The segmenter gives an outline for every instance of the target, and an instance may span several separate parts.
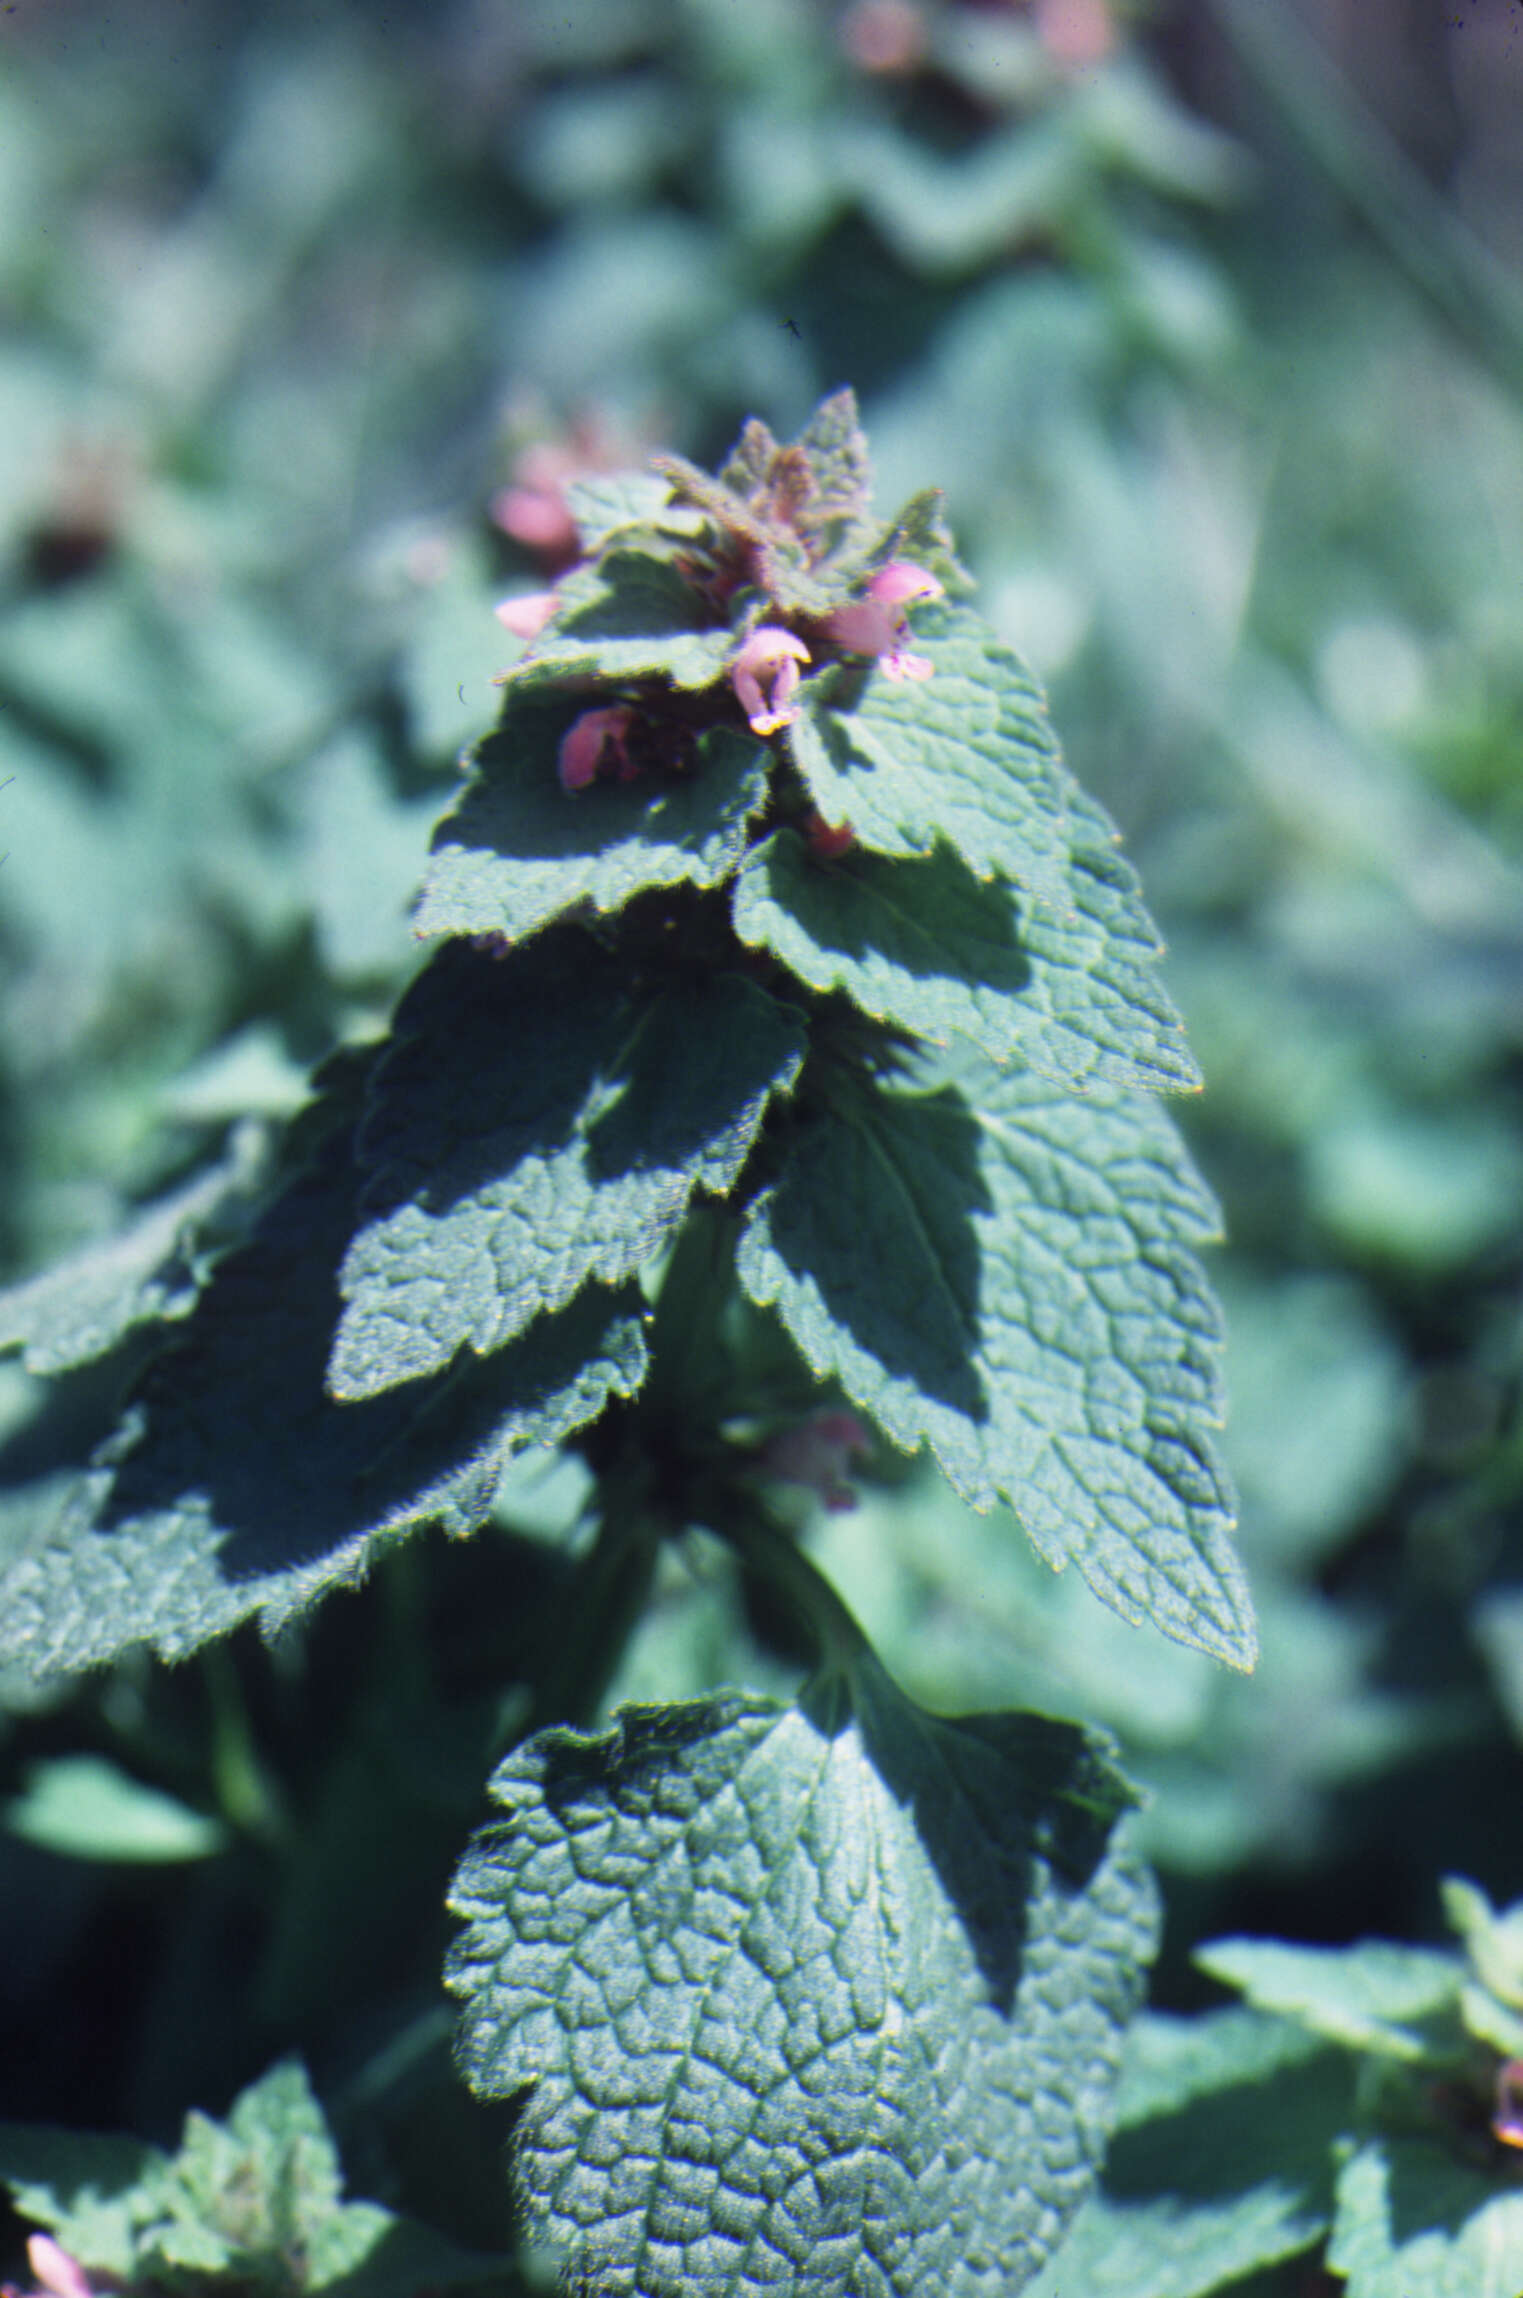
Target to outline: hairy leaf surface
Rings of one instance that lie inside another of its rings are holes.
[[[136,1325],[184,1317],[194,1304],[199,1282],[191,1258],[196,1235],[251,1178],[235,1161],[202,1174],[146,1210],[119,1234],[83,1249],[49,1270],[0,1292],[0,1352],[20,1347],[27,1371],[47,1376],[71,1369],[108,1353]]]
[[[571,795],[560,786],[556,747],[575,714],[561,698],[515,697],[499,726],[475,750],[475,777],[458,806],[439,826],[415,924],[420,935],[500,933],[517,942],[584,902],[609,915],[642,890],[684,884],[711,887],[732,873],[744,853],[748,820],[765,805],[767,752],[753,737],[720,727],[699,738],[693,768],[625,783],[602,781]]]
[[[36,1670],[93,1665],[140,1641],[175,1659],[253,1616],[270,1632],[323,1590],[356,1580],[385,1541],[431,1523],[464,1534],[487,1515],[502,1461],[521,1442],[554,1442],[639,1385],[646,1367],[639,1293],[589,1293],[514,1349],[369,1404],[335,1404],[323,1382],[330,1336],[339,1317],[338,1266],[357,1222],[351,1128],[340,1123],[261,1219],[249,1243],[222,1262],[178,1339],[147,1368],[108,1461],[86,1478],[48,1543],[18,1558],[0,1582],[0,1653]]]
[[[585,473],[564,483],[563,494],[577,531],[583,554],[590,558],[602,550],[612,537],[633,528],[653,528],[664,534],[701,535],[707,526],[702,514],[673,500],[669,482],[653,469],[630,468],[614,471]]]
[[[929,854],[939,839],[953,847],[977,878],[998,874],[1064,914],[1072,905],[1066,882],[1072,781],[1061,759],[1039,689],[1014,655],[967,609],[933,602],[916,610],[914,649],[935,665],[926,681],[896,681],[877,662],[846,661],[806,681],[798,694],[804,715],[789,729],[788,742],[815,804],[829,824],[850,826],[862,846],[897,858]]]
[[[700,690],[719,679],[736,642],[727,627],[715,628],[702,596],[668,558],[614,545],[593,562],[572,572],[557,586],[561,605],[553,622],[533,641],[507,677],[513,689],[573,678],[659,679],[677,689]]]
[[[791,1086],[804,1053],[800,1020],[738,974],[723,974],[651,991],[629,982],[626,964],[579,929],[565,927],[501,962],[455,942],[441,952],[398,1009],[394,1044],[379,1066],[358,1150],[369,1171],[363,1220],[339,1278],[346,1305],[329,1372],[335,1395],[360,1398],[443,1367],[463,1345],[482,1355],[503,1346],[541,1314],[562,1308],[591,1277],[612,1284],[632,1274],[670,1234],[695,1187],[722,1194],[734,1181],[772,1093]]]
[[[1151,1888],[1111,1826],[1130,1795],[1098,1743],[1076,1728],[1025,1715],[938,1721],[913,1710],[868,1662],[854,1681],[855,1718],[824,1720],[739,1694],[680,1708],[627,1710],[601,1739],[557,1731],[532,1739],[497,1770],[491,1789],[506,1818],[475,1839],[451,1898],[469,1927],[452,1956],[449,1984],[465,1998],[460,2056],[477,2095],[501,2098],[532,2084],[517,2161],[530,2208],[602,2298],[744,2298],[787,2288],[796,2298],[1005,2295],[1020,2289],[1055,2245],[1093,2177],[1121,2044],[1151,1940]]]
[[[1080,906],[1065,914],[1026,901],[1000,880],[980,880],[945,846],[922,858],[894,860],[866,849],[853,849],[826,867],[816,862],[796,833],[783,830],[754,852],[739,875],[735,897],[736,931],[750,945],[769,948],[798,976],[819,990],[842,989],[862,1011],[937,1042],[959,1032],[997,1064],[1019,1055],[1031,1069],[1076,1089],[1099,1080],[1158,1089],[1199,1083],[1179,1020],[1156,974],[1157,945],[1121,857],[1106,849],[1083,849],[1075,855],[1069,883]]]
[[[928,1440],[958,1493],[977,1507],[1007,1498],[1043,1556],[1056,1567],[1071,1560],[1105,1602],[1242,1667],[1253,1663],[1252,1605],[1231,1544],[1231,1494],[1212,1441],[1222,1410],[1219,1313],[1193,1248],[1215,1232],[1215,1211],[1167,1117],[1152,1099],[1101,1086],[1077,1099],[1030,1075],[955,1052],[927,1073],[932,1089],[882,1086],[802,1120],[776,1187],[754,1207],[736,1264],[751,1298],[776,1308],[818,1374],[837,1379],[894,1442],[912,1450]]]

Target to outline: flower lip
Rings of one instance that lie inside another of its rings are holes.
[[[909,627],[906,608],[913,602],[944,596],[943,587],[934,575],[911,561],[893,560],[875,570],[865,584],[865,595],[836,608],[825,618],[826,635],[849,652],[878,657],[887,676],[897,680],[921,680],[932,676],[933,666],[928,659],[908,651]]]
[[[935,576],[914,562],[903,560],[893,560],[876,569],[865,585],[869,597],[883,604],[902,606],[915,601],[944,596],[943,586]]]
[[[560,601],[556,590],[547,590],[513,594],[498,602],[494,608],[495,616],[512,634],[531,642],[548,624],[558,610]]]
[[[799,663],[812,660],[808,647],[795,634],[780,626],[761,624],[750,635],[729,666],[728,675],[754,734],[767,736],[795,722],[801,714],[791,699],[799,683]]]

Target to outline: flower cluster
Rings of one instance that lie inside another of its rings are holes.
[[[942,584],[928,571],[907,560],[894,560],[875,570],[865,586],[865,596],[833,610],[821,624],[826,638],[849,653],[877,658],[886,674],[895,679],[921,680],[932,676],[932,662],[909,651],[907,609],[912,602],[943,596]],[[795,722],[801,713],[792,699],[799,685],[799,665],[812,659],[808,647],[794,633],[778,625],[763,624],[753,631],[729,667],[729,677],[753,732],[766,737]]]
[[[831,639],[849,652],[877,657],[889,678],[920,681],[933,675],[933,663],[908,651],[909,629],[906,610],[911,603],[943,595],[942,586],[929,572],[910,561],[894,560],[875,571],[867,583],[865,597],[834,610],[823,626]]]
[[[876,658],[886,675],[897,680],[925,680],[933,674],[932,661],[911,651],[907,609],[913,603],[943,596],[943,586],[931,572],[909,560],[893,559],[872,571],[861,595],[821,617],[818,627],[826,642],[848,653]],[[751,630],[726,668],[729,681],[753,733],[766,738],[785,729],[802,716],[796,697],[803,667],[813,660],[810,646],[797,633],[778,623],[763,622]],[[576,718],[559,744],[558,772],[568,794],[588,787],[608,768],[627,782],[640,770],[629,753],[628,738],[637,713],[631,704],[619,703],[588,709]],[[559,611],[558,593],[552,588],[504,599],[494,611],[509,630],[531,644]],[[814,851],[828,859],[851,844],[851,832],[834,828],[816,816],[808,826]]]

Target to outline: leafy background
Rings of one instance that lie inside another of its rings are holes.
[[[1523,1895],[1523,669],[1522,10],[1504,0],[1425,10],[1248,0],[1154,8],[961,0],[460,0],[448,7],[15,4],[0,27],[0,1256],[18,1286],[184,1188],[99,1316],[169,1313],[225,1207],[258,1187],[313,1059],[375,1033],[417,963],[407,913],[461,744],[486,728],[512,646],[491,605],[555,573],[553,448],[584,470],[670,447],[712,463],[750,412],[786,436],[836,383],[859,389],[884,506],[940,483],[983,610],[1047,680],[1072,765],[1126,829],[1209,1090],[1178,1111],[1225,1211],[1233,1460],[1264,1653],[1249,1681],[1120,1622],[926,1474],[879,1461],[857,1506],[809,1534],[896,1677],[932,1709],[1031,1705],[1111,1725],[1152,1800],[1141,1824],[1167,1907],[1154,2003],[1175,2012],[1223,2001],[1190,1950],[1223,1932],[1437,1941],[1444,1872]],[[297,2048],[332,2115],[352,2188],[478,2245],[507,2239],[495,2122],[454,2084],[438,1990],[445,1888],[491,1761],[544,1700],[544,1638],[579,1571],[577,1469],[530,1461],[476,1542],[411,1547],[269,1651],[248,1632],[171,1672],[132,1662],[48,1687],[1,1682],[0,2116],[128,2130],[160,2144]],[[114,1410],[123,1362],[79,1363],[78,1298],[0,1301],[0,1338],[33,1337],[0,1367],[0,1554],[20,1553]],[[699,1551],[669,1558],[604,1704],[794,1680],[779,1633]]]

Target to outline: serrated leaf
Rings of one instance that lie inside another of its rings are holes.
[[[540,1315],[561,1309],[591,1278],[608,1285],[630,1276],[668,1237],[696,1187],[720,1195],[733,1184],[772,1094],[791,1086],[804,1056],[801,1019],[740,976],[726,973],[652,991],[631,983],[626,962],[577,928],[559,927],[505,961],[450,943],[403,1000],[360,1136],[360,1156],[370,1169],[363,1220],[339,1275],[345,1304],[328,1376],[335,1395],[360,1398],[443,1367],[463,1345],[481,1355],[501,1348]]]
[[[531,2208],[602,2298],[749,2298],[786,2289],[796,2297],[1013,2294],[1052,2249],[1093,2176],[1124,2028],[1151,1944],[1150,1887],[1110,1828],[1130,1793],[1081,1730],[1030,1716],[984,1716],[943,1723],[915,1711],[866,1666],[854,1678],[855,1718],[828,1722],[740,1694],[679,1708],[626,1710],[603,1738],[553,1731],[530,1741],[497,1770],[491,1792],[507,1817],[475,1839],[450,1900],[469,1928],[450,1957],[449,1985],[464,1998],[461,2061],[478,2096],[505,2097],[530,2084],[516,2165]]]
[[[1460,2160],[1434,2144],[1395,2138],[1368,2142],[1344,2165],[1339,2177],[1337,2217],[1328,2252],[1328,2266],[1346,2279],[1345,2298],[1503,2298],[1516,2298],[1523,2285],[1523,2191]]]
[[[645,550],[610,547],[591,565],[576,569],[557,586],[561,604],[555,618],[531,644],[506,677],[512,689],[575,678],[609,680],[659,679],[680,690],[702,689],[718,681],[735,642],[727,627],[714,628],[707,602],[669,559]]]
[[[152,1206],[116,1236],[82,1249],[56,1266],[0,1293],[0,1352],[20,1347],[27,1371],[41,1375],[57,1374],[106,1355],[137,1325],[185,1317],[194,1304],[199,1283],[189,1252],[198,1231],[250,1180],[246,1159],[216,1166]]]
[[[237,2099],[225,2124],[192,2110],[175,2156],[127,2139],[0,2124],[0,2181],[9,2186],[19,2214],[47,2226],[85,2269],[149,2288],[175,2284],[183,2272],[224,2275],[273,2294],[319,2291],[342,2281],[345,2298],[411,2298],[416,2291],[503,2278],[504,2262],[474,2254],[372,2202],[344,2203],[338,2160],[322,2113],[298,2061],[280,2063]]]
[[[954,540],[945,517],[945,495],[941,487],[920,489],[901,509],[888,531],[879,555],[886,561],[907,558],[934,574],[954,597],[964,597],[975,589],[974,581],[955,555]]]
[[[1100,2187],[1080,2212],[1068,2239],[1034,2286],[1029,2298],[1060,2298],[1064,2290],[1091,2298],[1204,2298],[1251,2272],[1307,2250],[1324,2237],[1333,2217],[1334,2147],[1352,2120],[1354,2072],[1347,2058],[1283,2022],[1234,2009],[1191,2021],[1151,2016],[1138,2021],[1129,2035],[1113,2134]]]
[[[750,736],[719,727],[699,738],[693,769],[627,783],[601,782],[572,795],[561,788],[555,750],[581,703],[513,696],[500,726],[475,751],[475,776],[460,803],[440,824],[415,923],[419,935],[498,933],[518,942],[583,902],[608,915],[642,891],[686,883],[706,889],[731,874],[744,854],[748,821],[766,804],[768,751]]]
[[[1071,1560],[1104,1602],[1243,1668],[1256,1650],[1251,1603],[1231,1542],[1230,1491],[1212,1442],[1221,1415],[1220,1315],[1192,1247],[1215,1233],[1215,1210],[1166,1115],[1151,1098],[1100,1086],[1083,1099],[960,1051],[941,1059],[918,1086],[881,1085],[801,1121],[776,1188],[753,1208],[736,1263],[750,1297],[777,1310],[818,1375],[836,1379],[896,1444],[912,1450],[928,1441],[957,1492],[978,1508],[1007,1499],[1040,1552],[1056,1568]]]
[[[851,827],[859,843],[875,852],[902,858],[929,854],[939,839],[952,846],[977,878],[998,874],[1063,914],[1071,904],[1066,885],[1073,783],[1062,763],[1040,691],[1018,660],[971,610],[932,601],[914,610],[914,650],[934,665],[929,680],[896,681],[878,662],[847,660],[805,681],[797,696],[803,714],[789,730],[788,744],[816,806],[828,823]]]
[[[562,493],[576,528],[584,557],[596,557],[615,535],[630,529],[654,528],[664,535],[685,534],[696,538],[704,533],[707,523],[700,511],[673,501],[670,482],[657,471],[637,468],[610,472],[589,472],[563,482]]]
[[[1516,1902],[1500,1913],[1493,1909],[1485,1892],[1461,1877],[1445,1877],[1440,1887],[1445,1918],[1462,1943],[1470,1965],[1481,1983],[1513,2011],[1523,2010],[1523,1901]]]
[[[0,2179],[19,2215],[50,2230],[81,2265],[126,2280],[135,2262],[134,2230],[157,2211],[168,2161],[159,2149],[126,2136],[75,2131],[54,2126],[0,2123]]]
[[[873,485],[868,446],[859,421],[855,395],[848,387],[826,397],[814,411],[796,443],[806,462],[814,490],[801,507],[796,520],[799,531],[807,537],[813,560],[830,559],[863,542],[868,534]]]
[[[1459,1956],[1369,1939],[1347,1948],[1302,1947],[1271,1940],[1238,1938],[1217,1941],[1196,1950],[1195,1962],[1211,1976],[1238,1990],[1254,2007],[1295,2020],[1313,2032],[1353,2048],[1405,2060],[1422,2060],[1434,2049],[1430,2021],[1451,2022],[1465,1974]]]
[[[819,990],[842,989],[862,1011],[936,1042],[960,1033],[996,1064],[1019,1055],[1030,1068],[1073,1089],[1095,1080],[1161,1089],[1200,1082],[1178,1018],[1156,975],[1157,943],[1138,904],[1125,902],[1124,863],[1115,854],[1076,853],[1070,884],[1091,907],[1060,914],[1025,901],[1001,880],[978,880],[956,854],[939,845],[928,857],[896,860],[859,848],[822,867],[792,831],[782,831],[752,853],[739,875],[735,895],[735,929],[749,945],[769,948],[799,977]]]
[[[643,1309],[637,1292],[587,1294],[512,1350],[371,1403],[336,1405],[323,1385],[328,1341],[341,1313],[336,1270],[355,1229],[358,1184],[349,1125],[337,1121],[308,1164],[266,1210],[248,1244],[223,1260],[178,1339],[149,1366],[105,1462],[84,1479],[49,1540],[15,1559],[0,1579],[0,1654],[37,1672],[94,1665],[141,1641],[174,1659],[255,1615],[269,1633],[325,1589],[355,1581],[386,1542],[432,1523],[463,1535],[485,1518],[502,1460],[520,1443],[557,1441],[644,1378]],[[321,1133],[321,1110],[295,1129],[298,1145]]]

